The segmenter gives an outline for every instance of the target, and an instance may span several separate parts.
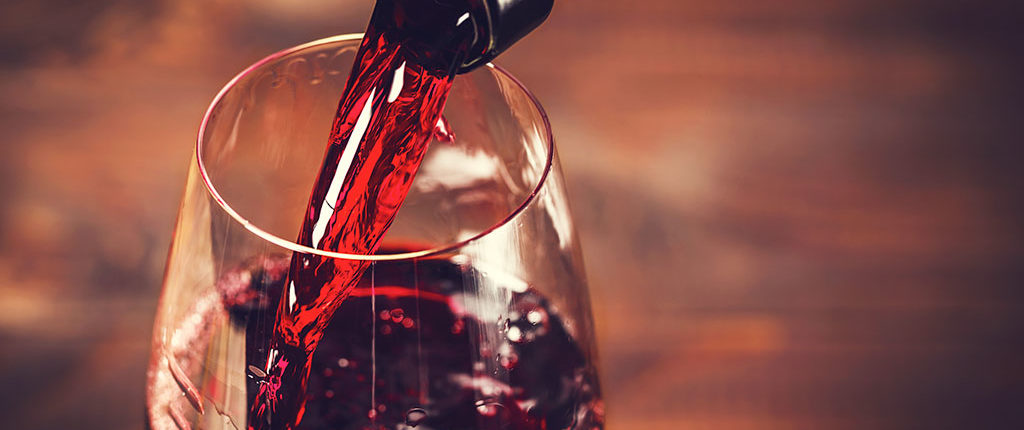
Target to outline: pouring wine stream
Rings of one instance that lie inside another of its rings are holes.
[[[378,0],[337,111],[323,163],[313,189],[297,242],[317,249],[354,254],[374,254],[404,200],[430,140],[436,129],[455,75],[484,64],[541,23],[551,9],[551,0]],[[347,298],[370,262],[329,258],[314,254],[295,253],[292,258],[279,305],[263,378],[249,412],[249,429],[295,429],[302,420],[312,355],[339,305]]]

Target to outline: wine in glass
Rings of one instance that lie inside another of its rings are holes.
[[[593,328],[581,258],[548,121],[538,102],[517,80],[499,67],[488,65],[458,77],[444,109],[445,127],[431,143],[409,192],[378,253],[364,255],[336,253],[310,248],[289,240],[300,227],[336,105],[361,38],[356,34],[314,41],[270,56],[236,76],[217,96],[203,119],[174,235],[156,322],[147,385],[147,417],[151,429],[238,429],[255,427],[248,415],[261,385],[270,383],[267,364],[271,336],[290,261],[296,254],[366,263],[358,284],[338,307],[312,357],[309,380],[302,398],[301,429],[603,429],[603,409],[597,375]]]

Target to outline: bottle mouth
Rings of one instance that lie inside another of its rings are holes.
[[[471,14],[470,20],[474,27],[475,39],[470,50],[470,54],[459,68],[458,73],[467,73],[491,61],[500,54],[543,23],[551,12],[554,0],[470,0],[476,5]]]
[[[506,79],[528,98],[532,107],[540,114],[542,130],[540,136],[545,140],[544,145],[547,152],[543,158],[544,164],[530,192],[517,207],[499,221],[477,233],[465,239],[422,250],[394,253],[366,254],[356,254],[327,251],[306,246],[273,234],[250,221],[233,208],[230,202],[223,198],[216,185],[212,180],[204,161],[204,136],[216,109],[221,101],[239,82],[265,65],[288,55],[325,44],[349,41],[357,41],[362,39],[363,33],[354,33],[320,39],[280,51],[270,55],[251,65],[233,78],[220,90],[207,109],[200,125],[195,150],[195,159],[206,190],[221,209],[230,216],[235,223],[267,242],[294,252],[317,255],[330,258],[366,261],[390,261],[412,259],[450,253],[488,235],[511,221],[531,205],[547,181],[552,166],[554,153],[553,137],[548,116],[535,96],[516,78],[504,69],[489,62],[484,66],[488,72],[479,71],[475,73],[493,73],[501,78]]]
[[[481,6],[469,16],[469,21],[473,28],[474,39],[469,49],[470,54],[459,67],[458,73],[461,74],[470,72],[480,66],[488,63],[496,56],[495,49],[495,41],[493,37],[493,23],[488,2],[485,0],[480,2]]]

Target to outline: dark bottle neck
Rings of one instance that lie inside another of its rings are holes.
[[[471,5],[471,18],[475,27],[476,38],[457,73],[464,73],[470,71],[492,60],[540,25],[548,17],[553,5],[553,0],[468,0]]]
[[[553,0],[377,0],[367,36],[386,35],[388,42],[401,44],[413,55],[419,56],[420,64],[452,65],[457,73],[466,73],[492,60],[541,24],[551,11]]]

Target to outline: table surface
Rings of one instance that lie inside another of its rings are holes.
[[[501,62],[536,92],[551,116],[584,248],[595,308],[610,429],[1003,428],[1024,425],[1019,404],[1024,398],[1022,256],[1022,80],[1021,7],[1008,2],[840,1],[719,2],[598,0],[558,2],[547,24],[502,57]],[[370,2],[309,1],[301,9],[280,1],[46,1],[0,6],[0,182],[0,411],[11,428],[136,429],[142,423],[144,374],[152,317],[193,136],[205,105],[229,76],[270,51],[364,25]]]

